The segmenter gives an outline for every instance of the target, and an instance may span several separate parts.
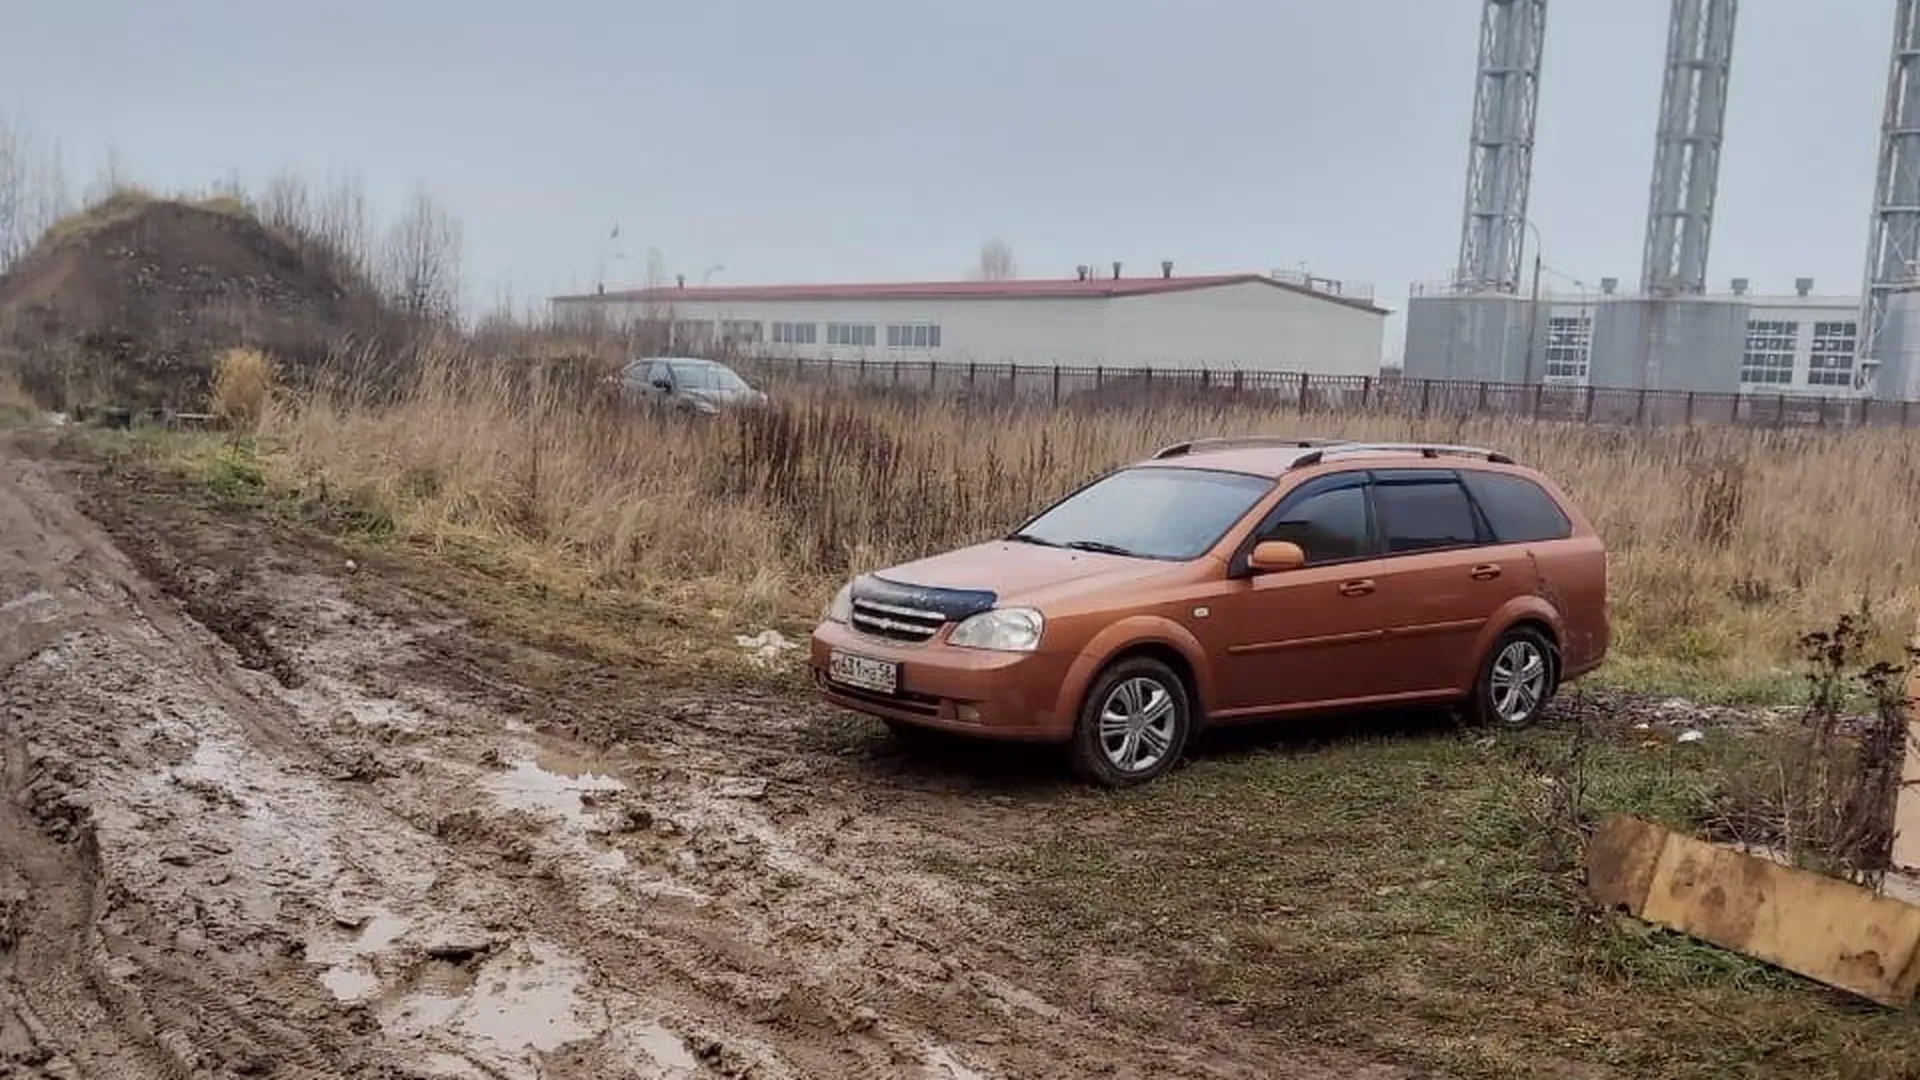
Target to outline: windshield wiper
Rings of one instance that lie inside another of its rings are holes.
[[[1061,546],[1053,541],[1048,540],[1033,534],[1024,532],[1014,534],[1006,538],[1010,541],[1048,547],[1056,547]]]
[[[1088,540],[1076,540],[1060,546],[1075,550],[1127,557],[1139,557],[1137,553],[1129,549],[1116,545],[1100,541]]]

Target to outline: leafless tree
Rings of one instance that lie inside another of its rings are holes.
[[[51,226],[70,211],[66,181],[58,146],[42,147],[23,122],[0,115],[0,273],[28,251]]]
[[[997,237],[987,241],[981,248],[976,274],[982,280],[994,281],[1011,279],[1017,276],[1017,266],[1012,248],[1004,241]]]
[[[406,209],[388,230],[381,258],[381,285],[403,312],[417,318],[437,320],[457,320],[461,301],[462,230],[459,224],[423,190],[417,190]]]
[[[370,216],[363,186],[358,176],[344,176],[335,179],[325,194],[316,204],[311,225],[314,233],[327,248],[348,267],[366,279],[373,277],[370,253]]]

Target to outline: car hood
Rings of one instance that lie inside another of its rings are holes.
[[[1087,552],[1008,541],[994,541],[955,550],[878,572],[870,577],[896,586],[987,595],[1000,606],[1044,603],[1168,573],[1175,565],[1162,561]]]

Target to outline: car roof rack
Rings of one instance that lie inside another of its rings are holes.
[[[1467,457],[1483,459],[1494,464],[1516,464],[1509,455],[1484,448],[1442,444],[1410,443],[1367,443],[1341,442],[1336,445],[1313,449],[1297,458],[1290,467],[1295,469],[1309,467],[1320,464],[1330,455],[1403,452],[1420,454],[1423,458],[1434,459],[1443,456]]]
[[[1163,448],[1152,455],[1152,461],[1180,457],[1204,450],[1263,447],[1281,447],[1303,449],[1320,449],[1346,445],[1349,440],[1276,436],[1241,436],[1196,439],[1178,443]]]

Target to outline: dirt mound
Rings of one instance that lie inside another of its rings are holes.
[[[318,362],[348,334],[378,335],[386,318],[379,297],[368,283],[322,250],[268,228],[230,199],[193,204],[122,195],[62,222],[0,280],[0,362],[13,361],[31,393],[60,407],[92,403],[193,409],[203,404],[214,356],[223,349],[242,344],[264,348],[294,369]]]

